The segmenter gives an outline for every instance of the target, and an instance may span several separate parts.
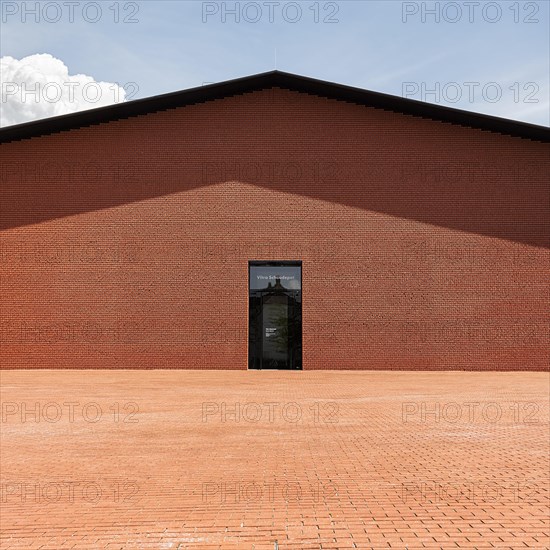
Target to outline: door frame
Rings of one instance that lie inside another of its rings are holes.
[[[246,358],[247,362],[247,370],[265,370],[261,369],[250,368],[250,272],[250,268],[254,266],[279,267],[300,267],[300,284],[301,304],[303,304],[303,293],[302,289],[303,273],[303,260],[249,260],[247,268],[247,337],[247,354]],[[299,369],[264,369],[267,370],[280,370],[299,371],[303,370],[303,309],[301,309],[300,338],[302,342],[301,349],[302,349],[301,366]]]

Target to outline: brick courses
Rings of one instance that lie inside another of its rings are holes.
[[[0,145],[2,332],[2,368],[124,368],[247,369],[248,340],[248,260],[303,260],[303,369],[543,370],[548,368],[548,288],[550,203],[548,180],[550,157],[547,144],[276,88]]]

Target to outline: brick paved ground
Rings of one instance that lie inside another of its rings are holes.
[[[2,548],[83,549],[182,549],[186,548],[259,549],[306,549],[528,548],[538,550],[549,547],[549,510],[548,373],[390,372],[64,371],[2,371],[1,512]]]

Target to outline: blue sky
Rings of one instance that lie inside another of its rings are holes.
[[[124,84],[134,99],[276,69],[396,95],[543,125],[549,125],[550,30],[549,1],[403,2],[399,0],[318,2],[307,0],[296,2],[208,2],[188,0],[127,2],[123,1],[79,2],[72,15],[64,2],[45,2],[41,2],[38,14],[29,13],[37,2],[8,2],[2,0],[1,55],[20,59],[33,54],[48,53],[66,63],[71,75],[84,73],[95,80]],[[238,7],[240,15],[239,23],[230,11]],[[427,92],[439,88],[439,96]]]

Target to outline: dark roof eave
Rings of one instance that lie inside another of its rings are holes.
[[[277,87],[386,110],[503,134],[511,136],[546,142],[550,142],[550,128],[452,108],[435,105],[419,101],[328,82],[278,71],[268,72],[190,89],[78,112],[7,127],[0,129],[0,143],[15,141],[36,137],[170,109],[200,103],[273,87]]]

